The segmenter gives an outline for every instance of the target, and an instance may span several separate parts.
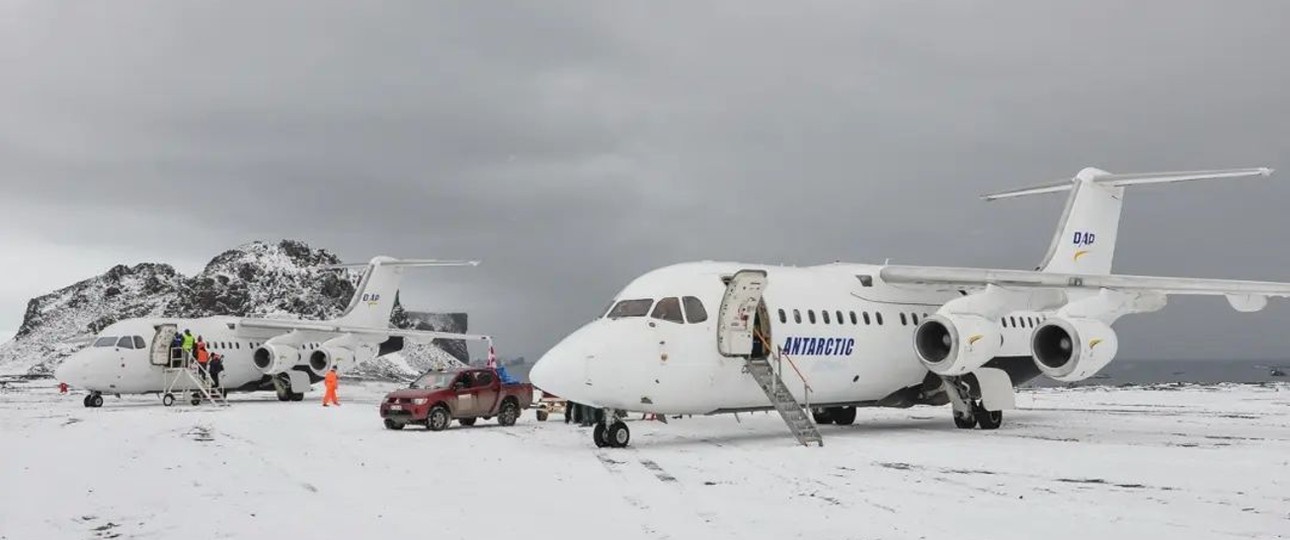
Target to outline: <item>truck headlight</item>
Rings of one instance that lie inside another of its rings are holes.
[[[411,401],[416,405],[424,405],[428,403],[428,398],[415,398]]]

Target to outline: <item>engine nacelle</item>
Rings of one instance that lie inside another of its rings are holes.
[[[313,351],[310,355],[308,361],[308,366],[311,372],[320,377],[325,376],[327,371],[333,366],[337,366],[338,371],[343,366],[354,366],[355,355],[352,349],[344,347],[329,346],[325,345]]]
[[[1107,324],[1099,320],[1083,318],[1050,318],[1032,333],[1032,351],[1037,367],[1047,376],[1057,381],[1072,382],[1089,378],[1113,360],[1118,351],[1118,339],[1114,330]]]
[[[914,347],[922,363],[934,374],[946,376],[958,376],[974,371],[999,354],[1002,347],[1002,327],[998,322],[975,315],[949,315],[935,314],[925,319],[914,332]]]
[[[255,350],[253,354],[253,363],[258,370],[267,375],[273,375],[287,371],[299,363],[301,354],[298,348],[280,344],[265,343]]]

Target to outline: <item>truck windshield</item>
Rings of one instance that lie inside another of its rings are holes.
[[[449,387],[458,376],[458,372],[427,372],[411,384],[410,388],[421,389],[432,389],[445,388]]]

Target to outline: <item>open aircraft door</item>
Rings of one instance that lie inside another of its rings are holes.
[[[753,354],[755,337],[754,333],[758,310],[767,281],[767,273],[762,270],[740,270],[729,279],[719,311],[717,333],[717,344],[719,353],[728,357],[747,357]]]
[[[156,332],[153,336],[149,356],[151,365],[156,366],[169,367],[172,362],[171,353],[171,344],[174,337],[178,332],[176,324],[162,324],[155,326]]]

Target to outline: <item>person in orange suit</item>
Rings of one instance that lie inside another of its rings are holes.
[[[340,405],[336,392],[338,384],[338,376],[334,365],[325,375],[325,392],[322,403],[325,408],[328,404]]]
[[[196,343],[195,349],[196,359],[202,369],[199,369],[199,375],[204,379],[208,376],[205,368],[209,359],[209,352],[206,344],[200,335]]]

